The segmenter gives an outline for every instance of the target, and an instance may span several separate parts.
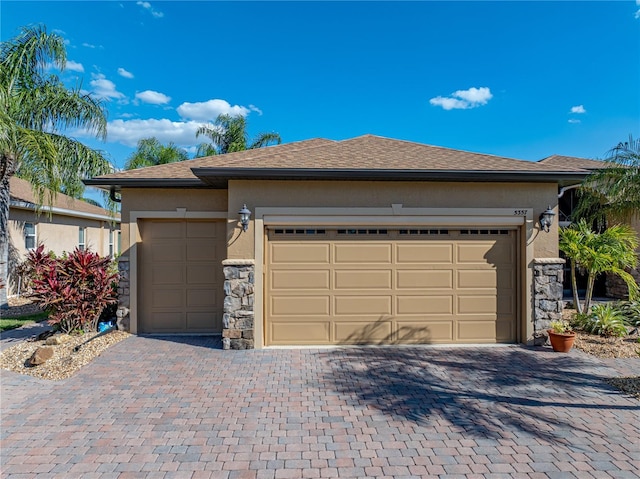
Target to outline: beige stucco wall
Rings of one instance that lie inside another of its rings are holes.
[[[127,188],[122,190],[121,227],[122,255],[128,255],[130,232],[130,211],[175,211],[180,208],[184,208],[190,212],[197,211],[201,212],[210,211],[227,211],[227,190],[207,189],[176,189],[154,188]]]
[[[340,182],[320,181],[241,181],[229,181],[229,238],[236,238],[228,247],[228,257],[235,259],[252,259],[254,255],[254,237],[251,227],[247,234],[238,235],[237,212],[245,202],[253,213],[256,207],[388,207],[394,204],[401,204],[406,208],[532,208],[535,222],[548,205],[557,208],[557,185],[553,183],[483,183],[415,182],[384,182],[344,181]],[[534,258],[558,257],[558,228],[556,220],[549,234],[534,230],[532,239]]]
[[[78,246],[79,226],[86,227],[85,238],[85,247],[103,256],[108,255],[109,251],[109,232],[112,228],[116,230],[114,234],[114,253],[118,253],[118,244],[117,231],[120,225],[105,221],[55,214],[50,217],[44,213],[39,215],[32,211],[23,209],[11,208],[9,216],[9,231],[11,246],[10,270],[19,262],[23,260],[28,252],[25,247],[24,224],[28,222],[35,224],[36,244],[44,244],[46,249],[53,251],[57,256],[65,252],[71,252]],[[10,294],[15,294],[15,289],[10,282]]]

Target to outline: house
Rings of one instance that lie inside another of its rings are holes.
[[[81,200],[58,193],[51,206],[40,206],[30,183],[17,177],[12,177],[10,181],[9,236],[10,240],[9,263],[9,296],[19,294],[19,279],[15,273],[15,266],[24,259],[28,251],[42,244],[57,255],[72,251],[76,248],[90,249],[103,256],[115,256],[119,250],[119,215],[113,216],[109,211]]]
[[[554,166],[367,135],[341,141],[316,139],[110,174],[85,181],[122,197],[121,306],[129,310],[129,330],[134,333],[222,333],[224,347],[235,349],[276,346],[369,343],[487,343],[538,342],[551,319],[561,317],[563,260],[559,259],[557,220],[548,226],[549,208],[557,210],[559,188],[577,184],[589,173],[583,169]]]
[[[595,160],[557,155],[555,155],[542,159],[539,163],[551,167],[566,167],[587,170],[591,172],[607,167],[607,163]],[[596,293],[599,292],[611,298],[628,298],[628,289],[626,285],[618,275],[612,274],[607,274],[602,279],[600,285],[596,284]],[[576,188],[568,188],[561,192],[559,203],[560,226],[569,226],[572,220],[571,215],[578,201]],[[640,215],[630,219],[630,224],[640,237]],[[630,271],[638,283],[640,283],[640,269],[636,268]],[[569,289],[570,285],[565,277],[565,289]]]

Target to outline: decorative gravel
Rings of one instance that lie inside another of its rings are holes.
[[[89,333],[71,337],[67,343],[54,346],[54,356],[43,364],[36,366],[30,366],[27,362],[38,348],[45,345],[45,340],[39,341],[23,341],[3,351],[0,357],[0,368],[49,380],[59,380],[68,378],[85,365],[92,361],[109,347],[129,337],[130,333],[114,330],[104,333]],[[73,350],[80,345],[78,351]]]

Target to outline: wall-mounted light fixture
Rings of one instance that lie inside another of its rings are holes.
[[[248,209],[246,204],[244,204],[242,208],[238,213],[240,217],[240,221],[242,228],[242,229],[245,233],[248,230],[251,213],[252,212]]]
[[[544,231],[548,233],[553,222],[555,215],[554,211],[552,209],[550,205],[540,216],[539,222],[541,227]]]

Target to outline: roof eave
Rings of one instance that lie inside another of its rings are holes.
[[[185,178],[99,178],[86,179],[82,181],[84,184],[108,191],[115,187],[115,191],[119,191],[123,188],[211,188],[211,185],[205,184],[202,180],[197,178],[193,179]]]
[[[455,170],[401,170],[325,169],[267,168],[193,168],[192,172],[208,185],[222,188],[231,179],[258,180],[337,180],[370,181],[451,181],[476,182],[556,182],[562,184],[572,183],[583,180],[590,172],[564,171],[535,171]]]

